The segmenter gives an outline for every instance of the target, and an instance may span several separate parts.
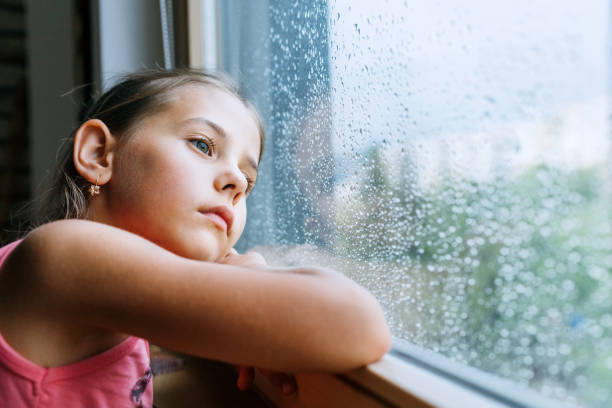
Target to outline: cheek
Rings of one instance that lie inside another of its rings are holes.
[[[236,243],[242,234],[246,223],[247,212],[245,203],[243,201],[234,211],[234,223],[232,227],[232,247]]]
[[[165,166],[155,173],[154,177],[150,178],[149,184],[154,191],[152,194],[158,202],[172,204],[173,201],[182,197],[187,198],[193,191],[193,173],[185,166],[178,166]]]
[[[116,206],[139,211],[159,211],[176,201],[167,199],[171,197],[175,199],[185,194],[189,189],[189,178],[190,170],[184,160],[172,160],[172,155],[164,151],[141,149],[136,148],[126,151],[116,163],[116,168],[113,176],[114,192],[114,199]]]

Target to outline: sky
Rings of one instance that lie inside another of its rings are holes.
[[[508,158],[520,168],[545,160],[559,161],[564,166],[589,166],[610,159],[610,138],[608,114],[610,110],[610,9],[608,0],[590,0],[585,2],[541,0],[495,1],[478,0],[414,1],[369,1],[331,0],[329,4],[331,77],[334,121],[333,143],[335,151],[344,161],[384,139],[390,146],[423,143],[432,151],[423,156],[433,167],[449,140],[457,141],[454,160],[469,163],[480,173],[486,174],[501,144],[518,153]],[[474,145],[482,146],[478,156],[474,152]]]

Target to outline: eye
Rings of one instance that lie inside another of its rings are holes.
[[[189,141],[199,150],[203,153],[208,156],[212,156],[214,154],[215,150],[215,146],[213,140],[203,137],[199,137],[191,140]]]
[[[255,183],[254,180],[248,175],[249,174],[243,173],[245,178],[247,182],[247,187],[245,191],[245,195],[247,195],[250,193],[253,188]]]

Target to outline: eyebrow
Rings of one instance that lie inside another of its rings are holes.
[[[210,127],[222,138],[227,140],[227,134],[225,130],[221,126],[214,122],[204,117],[195,117],[186,120],[182,123],[183,125],[196,124],[204,124]],[[246,159],[249,166],[254,169],[257,174],[258,171],[258,165],[256,161],[249,155],[247,155]]]

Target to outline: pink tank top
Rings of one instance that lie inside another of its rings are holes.
[[[22,408],[65,407],[151,407],[153,402],[152,375],[150,364],[148,342],[141,338],[129,337],[121,343],[98,355],[69,365],[47,368],[36,365],[13,350],[0,334],[0,407]],[[16,241],[0,249],[0,268],[10,253],[21,241]]]

